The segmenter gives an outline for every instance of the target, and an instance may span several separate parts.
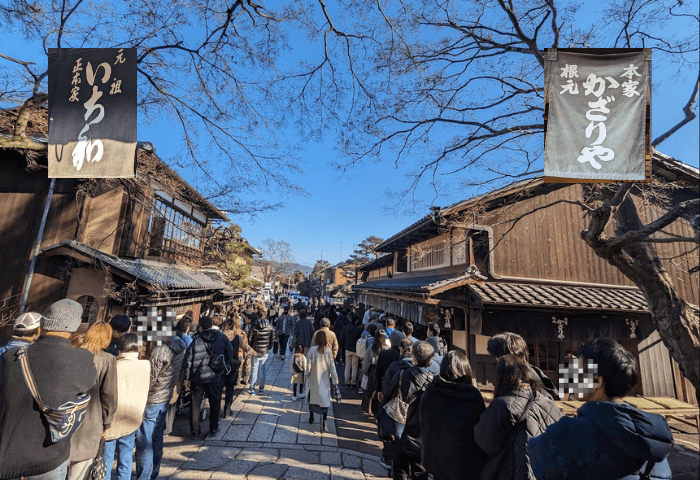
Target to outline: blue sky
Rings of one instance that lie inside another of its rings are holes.
[[[296,262],[310,266],[320,258],[336,263],[345,259],[356,245],[369,235],[387,238],[428,213],[427,209],[411,215],[388,211],[385,207],[391,204],[385,193],[389,189],[395,189],[404,184],[406,171],[390,162],[382,163],[365,163],[340,176],[330,164],[339,157],[333,145],[337,132],[330,131],[323,142],[302,144],[300,155],[302,173],[290,174],[291,181],[303,187],[310,194],[306,197],[287,195],[282,192],[243,195],[244,199],[252,200],[261,199],[271,203],[284,202],[285,206],[274,212],[260,214],[255,217],[242,216],[231,219],[242,227],[242,233],[252,245],[259,246],[266,237],[290,242]],[[687,102],[690,89],[697,76],[697,70],[690,71],[684,70],[676,77],[655,84],[652,106],[652,132],[654,137],[682,118],[681,108]],[[698,167],[698,121],[697,119],[660,146],[660,151]],[[179,143],[171,140],[171,118],[160,118],[150,125],[139,123],[139,140],[147,140],[153,143],[159,156],[167,161],[178,156]],[[20,36],[0,32],[0,52],[18,58],[41,62],[40,49],[28,49]],[[434,203],[445,206],[483,192],[476,189],[464,191],[453,187]],[[310,45],[302,35],[293,37],[291,57],[296,58],[313,54],[321,45]],[[282,132],[281,136],[292,143],[296,137],[291,130]],[[662,78],[665,72],[657,71],[658,63],[654,64],[653,79]],[[418,194],[429,201],[431,194],[426,188],[418,190]],[[179,173],[194,184],[191,173],[186,170]],[[592,12],[582,12],[581,19],[584,23]],[[8,68],[8,63],[0,62],[0,68]]]

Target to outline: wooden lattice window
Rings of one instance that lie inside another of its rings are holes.
[[[85,295],[78,298],[77,302],[83,307],[83,314],[81,318],[81,323],[89,323],[93,322],[96,318],[99,311],[99,305],[95,297]]]

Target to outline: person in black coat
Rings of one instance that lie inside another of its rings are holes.
[[[407,413],[405,427],[401,436],[394,446],[394,455],[392,466],[394,480],[406,480],[410,472],[412,480],[428,480],[428,474],[421,462],[421,453],[422,447],[419,408],[422,396],[433,379],[433,375],[429,372],[428,368],[432,361],[434,350],[427,342],[420,342],[413,347],[413,361],[415,365],[408,369],[397,372],[391,382],[388,394],[384,397],[383,406],[398,394],[401,384],[401,399],[409,405]]]
[[[423,443],[421,457],[424,468],[438,480],[479,479],[481,471],[487,456],[474,441],[474,427],[486,408],[481,393],[472,383],[472,370],[466,355],[459,351],[450,351],[441,362],[440,375],[435,377],[422,397],[419,410],[421,438]]]
[[[401,359],[400,344],[404,337],[402,333],[395,330],[390,336],[391,348],[383,351],[379,354],[375,371],[375,378],[378,389],[383,390],[384,378],[391,364]]]
[[[200,318],[200,327],[202,331],[193,337],[193,341],[186,351],[184,363],[185,367],[185,386],[191,389],[190,429],[192,437],[196,437],[200,434],[199,423],[200,408],[202,399],[205,394],[209,400],[210,408],[210,434],[215,435],[218,431],[219,416],[221,408],[221,398],[224,385],[224,373],[215,373],[210,366],[211,359],[216,356],[223,355],[225,365],[231,365],[233,358],[233,349],[231,343],[225,335],[219,330],[212,329],[212,318],[205,316]]]
[[[412,350],[413,342],[405,337],[400,343],[399,348],[401,355],[401,359],[391,364],[388,369],[384,377],[383,383],[381,386],[381,391],[385,394],[389,389],[391,381],[396,373],[399,371],[404,370],[413,366]]]

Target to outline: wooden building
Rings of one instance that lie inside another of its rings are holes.
[[[48,207],[48,214],[40,241],[40,247],[27,296],[26,310],[41,312],[52,303],[62,298],[72,298],[84,306],[83,332],[92,322],[106,320],[120,312],[134,317],[156,310],[162,318],[174,316],[179,311],[192,310],[196,318],[202,303],[209,301],[227,286],[215,276],[200,270],[206,231],[213,220],[228,220],[227,216],[159,159],[151,143],[139,143],[137,150],[137,177],[133,179],[56,179],[50,202],[46,205],[51,180],[47,178],[45,156],[29,165],[23,152],[0,148],[0,249],[3,253],[0,259],[0,294],[3,318],[12,320],[19,310],[44,209]],[[38,135],[37,140],[46,142],[46,136]]]
[[[358,269],[362,283],[355,287],[359,302],[382,309],[420,325],[436,320],[451,346],[467,352],[480,384],[490,384],[495,378],[495,362],[486,349],[487,339],[498,332],[511,331],[521,334],[528,343],[531,362],[541,368],[557,384],[558,366],[586,340],[604,336],[616,339],[637,357],[640,363],[642,380],[633,393],[669,396],[697,404],[693,386],[684,378],[654,329],[644,295],[629,279],[594,253],[579,236],[589,222],[578,200],[585,197],[589,185],[582,184],[548,184],[540,177],[519,182],[442,209],[433,206],[432,212],[382,243],[376,250],[386,254]],[[684,259],[698,266],[698,250],[684,257],[680,254],[694,250],[692,243],[658,243],[656,248],[680,295],[692,305],[699,305],[700,286],[697,272],[691,274],[680,264]],[[655,154],[654,174],[661,182],[678,181],[677,188],[667,190],[670,205],[698,196],[698,170],[660,154]],[[634,189],[632,195],[643,224],[659,218],[669,206]],[[680,219],[663,231],[688,238],[696,235],[689,220]]]

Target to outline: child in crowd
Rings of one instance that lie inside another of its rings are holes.
[[[304,377],[307,367],[307,360],[303,353],[303,346],[298,344],[289,365],[290,373],[292,374],[291,378],[293,398],[295,400],[303,398],[304,384]]]

